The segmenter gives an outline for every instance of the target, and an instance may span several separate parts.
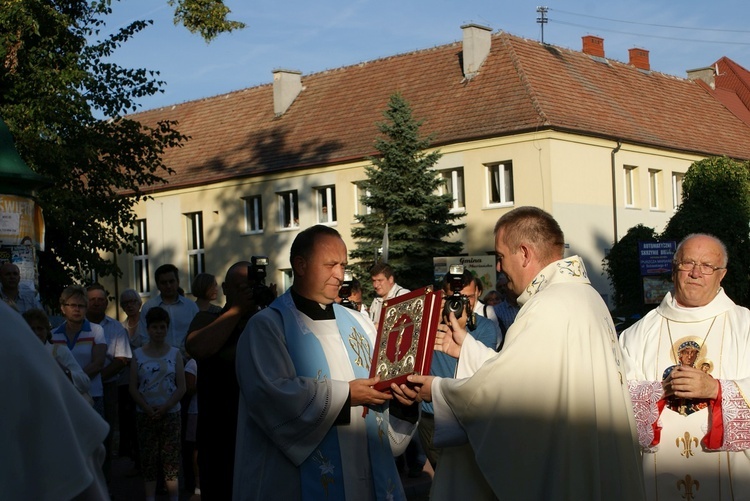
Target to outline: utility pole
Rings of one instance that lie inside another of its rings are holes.
[[[544,6],[538,6],[536,10],[539,15],[536,20],[537,23],[540,24],[541,32],[541,41],[544,45],[544,25],[548,23],[548,19],[546,16],[548,11],[548,7]]]

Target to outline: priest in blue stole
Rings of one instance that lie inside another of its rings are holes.
[[[368,378],[376,332],[368,318],[335,303],[347,263],[347,249],[338,232],[329,226],[317,225],[302,231],[293,242],[290,255],[294,278],[292,287],[249,321],[237,346],[237,374],[241,391],[240,398],[234,482],[234,499],[385,500],[404,500],[405,496],[393,458],[404,451],[415,431],[419,405],[414,405],[416,393],[404,385],[391,385],[391,393],[379,392],[372,387],[379,379]]]

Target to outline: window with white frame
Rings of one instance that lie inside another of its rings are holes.
[[[337,222],[335,186],[324,186],[316,189],[317,197],[317,210],[318,222],[324,224],[331,224]]]
[[[372,210],[370,206],[366,205],[362,200],[365,196],[370,196],[369,190],[365,190],[361,182],[353,182],[354,189],[355,201],[355,215],[364,215],[371,214]]]
[[[299,218],[298,195],[297,190],[278,193],[279,215],[279,224],[281,228],[295,228],[299,227]]]
[[[278,271],[280,271],[282,278],[282,285],[281,290],[278,292],[281,293],[289,289],[293,282],[293,275],[291,269],[282,269]]]
[[[203,227],[203,221],[202,212],[186,213],[187,242],[190,283],[196,275],[205,272],[205,253]]]
[[[135,246],[135,250],[133,260],[133,269],[134,289],[141,294],[146,294],[150,292],[150,276],[149,265],[148,242],[146,219],[137,219],[134,229],[134,233],[136,241]]]
[[[259,195],[245,197],[243,198],[244,208],[244,214],[245,226],[244,231],[246,234],[253,233],[259,233],[263,231],[263,222],[262,199],[260,195]]]
[[[463,211],[465,207],[464,172],[463,167],[441,170],[440,174],[442,181],[439,191],[440,194],[449,194],[454,198],[450,207],[452,211]]]
[[[633,166],[623,166],[624,180],[624,201],[626,207],[633,207],[636,205],[637,185],[637,167]]]
[[[514,201],[513,174],[513,166],[511,160],[487,165],[487,173],[488,201],[489,205],[511,205]]]
[[[676,172],[672,174],[672,190],[673,208],[675,209],[681,204],[682,200],[683,183],[684,173],[676,173]]]
[[[661,174],[661,170],[652,169],[648,169],[649,177],[649,203],[651,209],[659,209],[661,206],[660,200]]]

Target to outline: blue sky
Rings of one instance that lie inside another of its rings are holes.
[[[591,34],[603,37],[606,57],[627,62],[629,48],[638,47],[650,50],[651,69],[684,78],[686,70],[707,66],[724,55],[750,69],[750,2],[743,0],[694,1],[634,0],[626,2],[579,0],[513,0],[329,0],[317,2],[306,0],[224,0],[232,12],[231,18],[244,22],[249,26],[238,32],[222,35],[208,45],[201,37],[172,24],[172,11],[165,0],[123,0],[113,3],[113,14],[107,18],[108,27],[115,29],[137,19],[151,19],[155,22],[116,52],[112,59],[123,66],[157,70],[167,83],[164,93],[142,100],[143,109],[150,109],[221,94],[272,82],[272,70],[280,68],[302,71],[303,75],[389,56],[449,43],[461,39],[460,25],[476,23],[531,39],[540,40],[540,25],[536,22],[538,4],[549,7],[543,38],[547,43],[576,50],[581,50],[581,36]]]

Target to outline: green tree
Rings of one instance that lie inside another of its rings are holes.
[[[244,28],[246,24],[226,19],[230,9],[224,5],[222,0],[168,0],[169,5],[175,7],[175,24],[182,24],[192,33],[198,33],[207,41],[211,41],[222,33]]]
[[[47,231],[45,252],[40,253],[40,286],[43,298],[52,303],[63,286],[75,281],[83,281],[91,275],[103,276],[120,273],[116,263],[101,258],[101,252],[133,251],[134,205],[145,198],[144,189],[154,184],[165,183],[170,170],[161,162],[161,153],[167,148],[178,147],[189,138],[180,134],[173,122],[163,121],[150,128],[122,116],[138,109],[138,99],[161,91],[164,82],[158,80],[158,72],[124,68],[108,62],[107,57],[131,37],[149,25],[149,21],[135,21],[103,39],[98,39],[112,1],[0,0],[0,103],[0,115],[11,131],[20,155],[32,169],[51,180],[53,186],[40,192],[39,202],[44,211]],[[222,1],[170,0],[170,4],[177,5],[176,18],[190,27],[199,25],[204,18],[208,24],[207,41],[223,28],[234,29],[239,25],[218,23],[221,11],[213,11],[203,18],[196,14],[198,7]],[[95,111],[112,119],[104,121],[95,119]]]
[[[638,241],[658,241],[658,236],[654,229],[640,224],[629,229],[624,237],[614,244],[609,253],[603,260],[603,268],[609,279],[614,291],[614,300],[616,305],[621,308],[639,310],[643,307],[643,286],[640,271]]]
[[[748,230],[750,223],[750,162],[740,162],[724,157],[710,157],[692,164],[683,178],[683,197],[682,202],[661,235],[657,235],[653,229],[639,225],[628,230],[627,234],[613,246],[609,254],[604,260],[604,268],[615,291],[614,298],[618,307],[625,308],[642,305],[637,244],[638,240],[674,240],[678,242],[691,233],[706,233],[714,235],[725,243],[730,258],[727,274],[722,283],[728,295],[737,303],[747,305],[749,301],[748,274],[750,270],[750,249],[748,245]]]
[[[729,257],[728,271],[722,283],[727,293],[735,302],[747,305],[749,300],[748,273],[750,269],[750,249],[748,243],[748,230],[750,223],[750,162],[741,162],[724,157],[712,157],[693,163],[685,175],[683,181],[683,197],[682,202],[663,232],[662,237],[679,241],[690,233],[706,233],[714,235],[725,243]]]
[[[351,230],[357,246],[350,253],[355,262],[354,267],[364,284],[368,284],[368,270],[374,263],[383,239],[385,225],[388,224],[389,245],[388,262],[394,269],[399,283],[412,290],[433,283],[433,257],[459,254],[463,246],[462,242],[448,242],[446,238],[464,228],[464,224],[454,223],[461,215],[449,212],[453,198],[450,194],[437,195],[437,191],[442,181],[438,173],[431,168],[442,155],[438,152],[426,153],[432,138],[420,138],[419,130],[423,122],[415,119],[407,101],[398,93],[391,96],[385,114],[386,121],[376,125],[383,136],[376,140],[375,147],[380,154],[369,159],[373,165],[366,167],[367,179],[361,185],[366,194],[361,201],[371,209],[371,213],[356,216],[360,225]]]

